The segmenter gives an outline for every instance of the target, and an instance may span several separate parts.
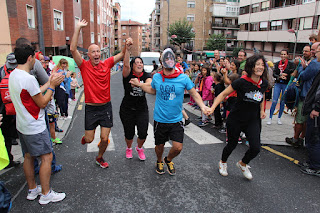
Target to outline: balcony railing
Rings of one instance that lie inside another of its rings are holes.
[[[212,23],[212,27],[215,28],[240,28],[239,25],[234,25],[219,23]]]
[[[237,39],[237,36],[233,35],[231,35],[227,34],[226,37],[228,39]]]
[[[160,33],[155,33],[155,37],[160,37]]]
[[[160,26],[160,22],[156,22],[155,26],[156,24],[156,26]]]
[[[156,12],[156,14],[160,14],[160,9],[157,9]]]

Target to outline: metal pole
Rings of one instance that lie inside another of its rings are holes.
[[[170,6],[170,0],[167,0],[168,8],[168,16],[167,31],[167,45],[169,45],[169,39],[170,41],[169,34],[169,20]]]
[[[38,26],[39,42],[40,51],[45,55],[45,48],[44,41],[43,24],[42,15],[41,0],[36,0],[37,6],[37,16]]]
[[[299,32],[295,32],[295,42],[294,47],[293,58],[294,61],[296,53],[297,39],[297,33]]]

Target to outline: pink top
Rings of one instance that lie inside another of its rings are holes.
[[[204,101],[208,101],[213,100],[213,96],[211,91],[211,87],[213,82],[213,80],[212,76],[208,76],[203,79],[204,82],[202,90],[202,98]]]

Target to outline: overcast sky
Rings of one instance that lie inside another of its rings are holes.
[[[119,2],[121,6],[121,20],[129,20],[129,19],[143,23],[149,23],[150,14],[155,7],[155,0],[117,0],[113,2]]]

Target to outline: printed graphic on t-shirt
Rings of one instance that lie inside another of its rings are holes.
[[[160,85],[160,90],[162,99],[165,100],[174,100],[176,97],[175,91],[175,87],[173,84],[172,86],[166,85],[165,87],[162,85]]]
[[[140,97],[144,96],[144,91],[139,87],[133,87],[131,92],[130,93],[131,96],[136,96],[134,97],[140,96]],[[145,83],[142,81],[140,81],[140,83]]]
[[[255,90],[257,91],[252,91],[248,93],[245,93],[245,101],[256,102],[261,102],[263,98],[263,94],[259,91]]]

